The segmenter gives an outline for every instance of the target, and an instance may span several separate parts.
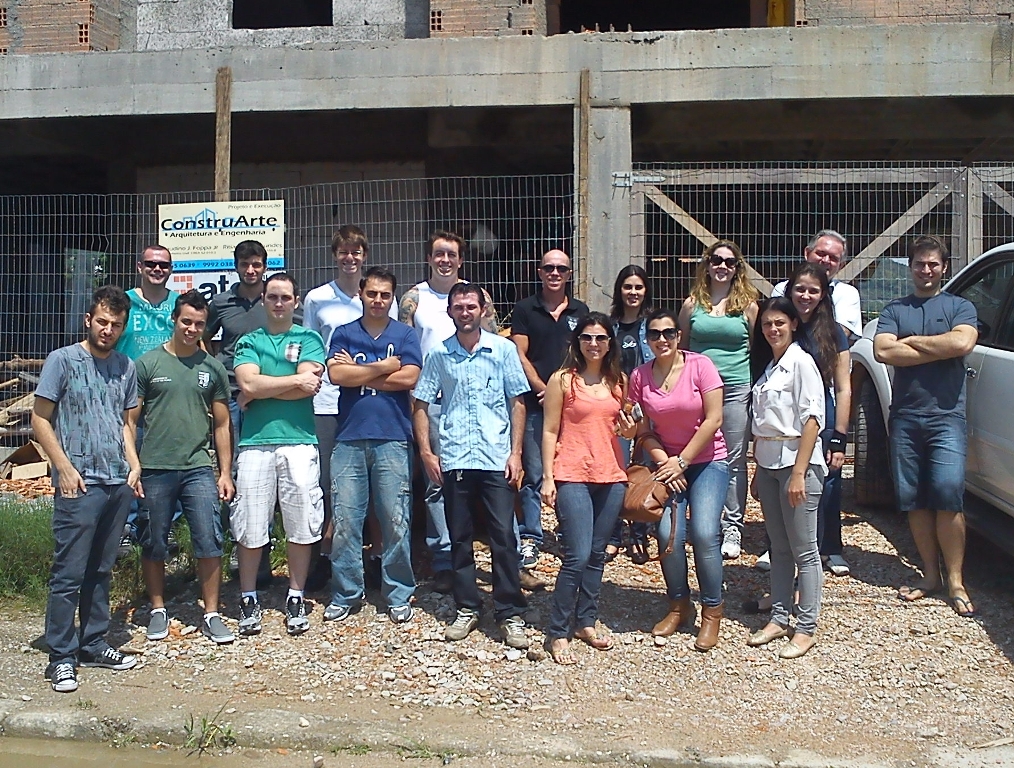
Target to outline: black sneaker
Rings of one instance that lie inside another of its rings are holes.
[[[287,632],[291,635],[301,634],[307,630],[309,625],[308,619],[306,613],[304,600],[299,597],[289,597],[286,602],[286,624]]]
[[[249,635],[260,634],[262,627],[262,613],[260,605],[254,598],[248,596],[242,598],[240,606],[240,619],[238,625],[239,631],[241,635]]]
[[[53,690],[57,692],[72,692],[78,690],[78,683],[76,675],[76,671],[73,663],[69,661],[61,661],[48,664],[45,673],[45,679],[50,680]]]
[[[114,648],[107,646],[97,653],[93,653],[83,650],[79,651],[79,664],[83,667],[97,667],[120,671],[130,669],[138,663],[135,656],[125,654]]]
[[[539,549],[537,543],[531,540],[523,540],[520,549],[520,567],[526,569],[533,568],[537,565],[539,556]]]
[[[124,530],[119,543],[116,557],[117,561],[129,556],[133,551],[136,542],[132,531],[129,526],[125,526]]]

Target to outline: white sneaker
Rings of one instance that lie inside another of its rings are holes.
[[[736,526],[729,526],[723,533],[723,539],[721,547],[721,555],[723,559],[736,559],[740,557],[741,553],[741,532]]]
[[[763,572],[769,572],[771,568],[769,551],[765,551],[757,560],[754,567]]]
[[[841,555],[829,555],[824,562],[824,567],[835,576],[842,577],[850,575],[850,568],[848,564]]]

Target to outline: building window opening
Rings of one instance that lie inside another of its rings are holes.
[[[88,44],[90,40],[90,25],[86,23],[80,23],[77,25],[78,31],[78,44]]]
[[[535,30],[526,28],[521,30],[521,35],[524,36],[532,36],[534,35],[534,31]]]
[[[286,0],[282,3],[275,0],[233,0],[233,11],[232,20],[234,29],[264,29],[294,27],[333,26],[333,15],[332,0]]]
[[[603,31],[673,31],[699,29],[744,28],[751,27],[750,0],[712,0],[706,3],[687,3],[670,0],[642,0],[636,3],[625,0],[559,0],[559,32]]]
[[[430,13],[430,32],[439,32],[443,30],[442,21],[442,10],[432,10]]]
[[[3,6],[0,10],[0,28],[7,27],[8,23],[7,9]]]

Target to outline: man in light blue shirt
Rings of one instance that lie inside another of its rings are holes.
[[[508,340],[480,329],[486,299],[480,286],[464,282],[453,285],[448,296],[448,311],[457,333],[436,346],[426,358],[416,387],[413,420],[415,437],[428,479],[444,487],[445,508],[452,549],[453,591],[458,610],[456,620],[445,630],[445,640],[461,640],[478,625],[482,602],[475,577],[471,499],[481,499],[487,511],[487,526],[492,554],[493,601],[495,617],[509,647],[528,648],[523,615],[528,607],[520,586],[517,543],[513,528],[515,492],[522,475],[521,456],[525,422],[525,407],[521,396],[530,389],[515,346]],[[439,452],[430,449],[428,408],[437,398],[442,393],[442,410],[439,429]]]

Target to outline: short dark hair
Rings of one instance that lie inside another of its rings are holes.
[[[650,312],[645,319],[645,328],[647,328],[650,323],[657,320],[668,319],[672,321],[675,327],[679,328],[678,318],[676,314],[670,309],[663,307],[659,307]]]
[[[169,258],[172,262],[172,256],[168,248],[162,245],[158,244],[149,244],[144,246],[141,250],[141,257],[137,260],[143,259],[143,254],[148,250],[152,250],[165,251]]]
[[[129,315],[131,304],[126,292],[119,285],[107,284],[96,289],[93,293],[91,301],[87,311],[88,315],[94,315],[99,306],[102,305],[115,315],[123,314],[126,319]]]
[[[941,237],[930,235],[923,235],[914,239],[909,250],[909,255],[908,262],[910,267],[916,256],[931,252],[936,252],[940,254],[943,266],[947,267],[949,259],[949,250]]]
[[[252,257],[258,257],[264,260],[265,264],[268,258],[266,250],[261,242],[254,240],[241,241],[235,248],[234,253],[234,262],[237,266],[240,260]]]
[[[480,308],[485,308],[486,304],[485,294],[483,290],[479,285],[469,282],[457,282],[450,290],[448,294],[448,308],[452,304],[455,297],[459,295],[465,295],[475,293],[478,297],[478,301]]]
[[[453,232],[441,229],[436,229],[431,234],[427,243],[425,255],[427,259],[431,256],[433,247],[437,239],[440,239],[451,242],[456,243],[458,247],[458,255],[463,257],[466,246],[465,240],[459,235]]]
[[[390,282],[391,286],[392,292],[396,291],[397,287],[397,280],[395,275],[392,271],[385,267],[379,266],[374,266],[369,268],[360,280],[359,284],[360,290],[364,289],[367,281],[371,278],[384,281]]]
[[[174,321],[180,317],[182,306],[189,306],[198,311],[208,312],[209,306],[205,297],[197,289],[193,289],[178,296],[173,309],[171,316]]]
[[[347,224],[342,226],[333,234],[331,245],[331,251],[333,255],[336,254],[341,244],[348,243],[357,246],[362,247],[365,256],[369,251],[369,246],[368,239],[364,231],[359,226]]]
[[[296,279],[289,273],[282,271],[271,274],[263,283],[262,293],[266,293],[267,288],[270,283],[274,281],[284,281],[288,282],[292,285],[294,294],[298,299],[299,293],[299,288]]]

